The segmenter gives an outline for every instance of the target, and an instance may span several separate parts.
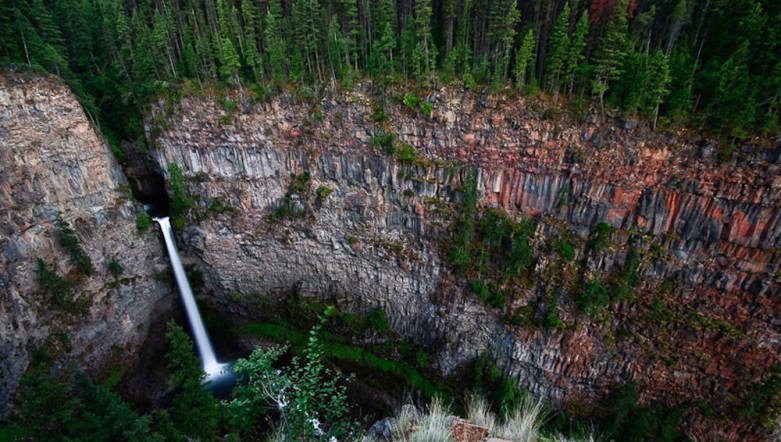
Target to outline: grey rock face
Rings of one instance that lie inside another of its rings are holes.
[[[781,182],[778,168],[739,163],[724,171],[699,161],[697,148],[679,139],[586,124],[542,122],[523,102],[437,91],[426,98],[436,106],[431,118],[388,104],[389,126],[373,123],[371,97],[362,85],[354,91],[333,93],[311,104],[285,94],[229,119],[216,100],[185,98],[177,105],[152,154],[162,170],[173,161],[181,167],[205,217],[184,230],[182,251],[201,262],[214,305],[244,322],[263,315],[247,293],[263,293],[280,302],[293,294],[337,304],[343,310],[361,314],[378,305],[384,308],[394,331],[435,349],[435,367],[448,375],[489,348],[507,373],[518,376],[521,387],[558,405],[597,402],[613,384],[634,380],[645,400],[662,400],[671,405],[690,399],[693,394],[715,404],[724,403],[726,378],[733,392],[757,380],[778,357],[780,346],[777,305],[779,259]],[[537,227],[532,245],[537,259],[527,286],[516,287],[504,312],[486,306],[447,267],[442,247],[451,237],[446,227],[456,219],[467,170],[454,162],[477,167],[480,206],[499,208],[515,217],[534,217]],[[577,311],[576,302],[586,281],[597,277],[614,284],[632,247],[642,255],[636,302],[616,302],[609,316],[599,321]],[[562,330],[509,326],[502,316],[551,297],[560,294],[556,308],[565,326]],[[404,164],[371,144],[372,136],[389,130],[429,159]],[[753,431],[748,424],[722,425],[696,415],[687,415],[689,427],[698,438],[731,437]],[[600,221],[615,227],[605,251],[590,253],[585,245],[591,228]],[[554,245],[565,236],[575,245],[575,261],[563,262]],[[663,324],[653,307],[656,301],[668,303],[675,312]],[[309,173],[308,189],[293,189],[291,174]],[[207,210],[222,203],[237,209],[235,216]],[[296,215],[273,219],[281,206]],[[320,186],[333,191],[325,198],[315,196]],[[325,117],[321,122],[308,118],[317,110]],[[757,368],[750,376],[745,360]],[[736,329],[714,321],[724,319]],[[669,294],[658,295],[667,283]]]
[[[138,235],[135,228],[135,218],[142,210],[139,203],[130,200],[127,183],[108,146],[89,121],[73,94],[59,80],[38,75],[0,71],[0,227],[0,381],[0,417],[8,412],[10,397],[36,349],[45,344],[55,358],[54,366],[67,367],[75,366],[98,372],[110,356],[114,362],[130,361],[145,335],[144,329],[156,301],[168,293],[168,288],[151,278],[155,265],[165,263],[166,257],[154,232]],[[65,312],[40,288],[35,271],[37,258],[41,258],[61,275],[74,279],[68,255],[59,243],[53,222],[58,211],[71,224],[95,267],[95,275],[78,279],[72,292],[76,303],[85,307],[84,314]],[[106,265],[114,259],[125,269],[117,279],[112,275]]]

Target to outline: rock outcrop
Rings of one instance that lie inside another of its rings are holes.
[[[168,286],[152,278],[155,267],[166,265],[166,256],[154,229],[144,234],[136,233],[135,219],[144,209],[131,198],[127,181],[104,139],[90,122],[76,98],[61,81],[49,76],[28,72],[0,71],[0,230],[0,416],[8,413],[11,396],[21,376],[36,355],[49,358],[53,375],[68,373],[71,367],[87,369],[96,375],[105,375],[109,369],[118,369],[133,360],[135,352],[146,336],[145,326],[152,320],[156,304],[169,292]],[[91,276],[79,274],[59,240],[54,221],[59,213],[72,227],[95,269]],[[73,287],[69,294],[61,297],[45,293],[38,280],[37,265],[38,257]]]
[[[240,112],[222,106],[222,99],[185,97],[177,105],[156,107],[147,127],[159,146],[152,153],[162,171],[173,161],[183,169],[191,195],[198,201],[198,221],[184,230],[185,252],[201,261],[213,303],[224,313],[249,321],[266,315],[246,293],[266,293],[276,300],[295,295],[326,300],[358,314],[382,305],[394,330],[436,350],[436,365],[445,375],[490,348],[509,374],[518,375],[522,387],[561,406],[580,411],[595,406],[614,384],[635,381],[644,401],[660,401],[670,406],[700,403],[717,410],[718,419],[705,417],[701,407],[688,407],[684,417],[688,433],[698,438],[759,438],[767,430],[739,418],[740,403],[780,360],[779,304],[781,257],[781,171],[777,159],[757,155],[718,165],[711,145],[698,139],[626,129],[568,117],[517,98],[493,97],[442,89],[425,96],[435,106],[431,117],[401,105],[399,92],[387,91],[384,110],[365,83],[353,91],[325,92],[316,100],[285,93],[264,104],[240,100]],[[477,167],[478,204],[535,221],[534,262],[526,283],[514,286],[508,304],[502,311],[484,305],[446,263],[445,250],[452,235],[446,228],[458,218],[469,166]],[[617,301],[596,318],[579,312],[575,302],[593,277],[616,285],[630,249],[639,257],[640,282],[632,300]],[[502,318],[532,307],[557,310],[562,326],[552,331],[533,325],[511,325]],[[613,226],[605,251],[590,250],[586,239],[599,221]],[[396,155],[389,155],[374,136],[390,133],[416,148],[421,157],[398,143]],[[574,260],[564,260],[553,245],[563,238],[574,245]]]

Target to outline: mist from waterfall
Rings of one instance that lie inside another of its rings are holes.
[[[205,380],[211,380],[228,372],[228,364],[219,363],[204,325],[188,280],[173,238],[173,233],[170,223],[169,217],[153,218],[159,224],[164,237],[169,257],[190,324],[194,336],[197,349],[202,361],[202,367],[207,376]]]

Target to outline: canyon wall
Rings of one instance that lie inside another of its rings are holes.
[[[8,413],[13,393],[21,376],[33,360],[47,360],[54,376],[67,374],[74,368],[86,369],[98,376],[134,362],[136,350],[146,336],[146,328],[155,316],[155,307],[169,292],[169,286],[152,278],[155,269],[165,269],[167,258],[157,236],[157,228],[139,235],[136,230],[136,216],[144,211],[139,202],[132,201],[128,183],[105,141],[85,114],[76,98],[59,79],[32,72],[0,71],[0,249],[0,417]],[[91,277],[78,272],[58,237],[55,221],[58,213],[70,224],[94,267]],[[38,257],[72,286],[70,294],[56,295],[45,292],[37,276]],[[110,266],[111,261],[122,267]]]
[[[151,152],[162,171],[172,162],[180,165],[197,208],[181,235],[184,253],[199,260],[209,288],[209,301],[239,322],[268,318],[268,311],[256,301],[258,292],[280,302],[291,295],[333,303],[348,312],[363,313],[376,306],[383,307],[394,330],[432,349],[437,368],[447,375],[488,348],[508,373],[518,376],[521,386],[576,414],[598,405],[613,385],[634,380],[643,401],[683,407],[687,433],[702,440],[767,437],[767,429],[741,418],[738,408],[778,362],[781,349],[779,321],[781,264],[781,178],[777,152],[740,157],[719,165],[716,145],[699,138],[620,128],[614,120],[603,124],[593,117],[578,118],[537,101],[442,88],[424,95],[434,108],[430,117],[401,103],[402,92],[358,85],[354,90],[280,94],[268,102],[255,102],[239,94],[186,96],[176,103],[157,103],[146,128],[158,147]],[[510,294],[504,309],[490,308],[468,289],[469,279],[456,275],[445,257],[472,166],[477,168],[478,206],[498,208],[513,218],[532,220],[534,262],[522,281],[504,289]],[[607,285],[616,284],[631,248],[638,257],[640,280],[632,300],[617,301],[595,317],[580,312],[576,303],[588,281],[600,277]],[[605,250],[593,250],[586,239],[600,221],[612,226]],[[562,321],[555,330],[536,325],[546,310],[553,309]],[[397,136],[396,153],[388,153],[373,136],[388,133]],[[574,259],[564,259],[554,245],[564,239],[574,246]],[[507,316],[531,310],[526,325],[512,325]]]

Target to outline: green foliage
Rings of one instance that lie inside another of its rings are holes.
[[[543,317],[542,323],[545,328],[549,330],[561,328],[563,326],[563,322],[561,320],[558,315],[557,307],[560,295],[558,293],[551,297],[547,305],[547,309]]]
[[[107,263],[107,268],[112,275],[116,278],[117,278],[121,275],[124,270],[124,267],[115,259],[113,259]]]
[[[258,406],[269,402],[280,412],[280,422],[276,433],[284,435],[285,440],[327,440],[331,438],[343,439],[351,435],[356,428],[355,424],[347,420],[348,407],[346,393],[345,379],[340,375],[325,367],[322,362],[323,350],[318,334],[321,326],[317,326],[310,331],[302,358],[294,357],[290,365],[280,369],[274,368],[274,364],[287,348],[256,349],[247,360],[241,359],[237,360],[234,366],[235,371],[248,379],[247,385],[238,385],[234,391],[235,398],[229,403],[229,407],[235,412],[240,422],[255,423]],[[317,426],[313,423],[314,419],[318,422]]]
[[[605,426],[606,430],[606,437],[614,440],[631,441],[644,441],[648,440],[669,442],[680,440],[682,436],[678,429],[680,424],[681,412],[677,409],[667,409],[659,405],[647,406],[638,404],[638,395],[634,383],[629,383],[615,388],[607,403],[610,417]]]
[[[170,417],[176,428],[182,431],[183,435],[177,435],[176,440],[183,436],[205,440],[211,440],[215,434],[220,413],[220,403],[203,387],[202,382],[205,376],[193,351],[193,344],[191,340],[181,327],[172,320],[167,323],[166,339],[169,349],[166,358],[167,365],[171,373],[171,384],[174,394],[170,408]]]
[[[420,101],[420,98],[416,95],[410,92],[406,94],[403,98],[403,102],[408,109],[411,110],[415,110],[417,106]]]
[[[604,222],[598,222],[592,229],[588,240],[585,246],[597,252],[603,250],[609,246],[609,235],[613,230],[611,226]]]
[[[372,140],[372,144],[377,147],[384,147],[387,153],[392,154],[393,152],[393,148],[394,134],[389,132],[384,132],[373,136]]]
[[[566,261],[571,261],[575,256],[575,249],[573,244],[568,241],[562,239],[556,242],[556,247],[557,251],[562,258]]]
[[[600,279],[593,279],[587,283],[584,292],[577,299],[577,304],[581,311],[590,315],[594,315],[600,311],[601,309],[609,304],[610,300],[609,294],[607,290],[601,283]]]
[[[55,304],[61,308],[68,307],[72,302],[71,290],[72,284],[61,277],[40,258],[38,257],[36,271],[39,283],[43,289],[51,298]]]
[[[72,263],[85,275],[89,276],[93,274],[94,268],[90,258],[81,246],[80,241],[67,221],[62,217],[61,213],[58,212],[55,222],[60,243],[67,251],[71,258]]]
[[[640,272],[639,274],[640,257],[636,250],[633,248],[629,250],[627,255],[623,270],[619,276],[620,283],[615,292],[614,297],[615,300],[633,300],[634,298],[633,288],[637,286],[640,282]]]
[[[315,192],[318,198],[322,200],[326,199],[333,191],[333,190],[325,186],[319,186],[316,190]]]
[[[504,416],[511,415],[523,402],[526,399],[527,393],[518,387],[518,379],[504,374],[487,352],[483,352],[479,358],[475,361],[471,371],[472,389],[477,397],[485,397],[489,403],[492,410],[499,415]]]
[[[83,372],[76,372],[73,377],[74,389],[67,384],[49,376],[44,365],[37,364],[28,370],[22,378],[16,394],[17,401],[15,421],[17,425],[16,432],[24,438],[39,441],[86,440],[101,442],[109,442],[119,440],[142,440],[156,442],[161,442],[165,439],[151,429],[152,418],[147,415],[140,415],[118,396],[102,386],[96,386]]]
[[[444,394],[442,386],[433,383],[422,376],[418,370],[406,363],[382,358],[370,352],[360,348],[335,342],[333,336],[322,341],[323,356],[330,359],[350,362],[367,368],[396,376],[403,380],[412,388],[420,392],[427,397]],[[307,335],[276,324],[251,324],[244,327],[243,331],[272,339],[278,342],[287,342],[295,349],[302,349],[308,342]]]
[[[170,194],[169,208],[173,227],[177,229],[183,228],[186,222],[186,216],[190,210],[194,205],[187,193],[186,183],[182,172],[179,166],[175,163],[170,163],[168,166]]]
[[[138,232],[141,233],[148,231],[152,221],[152,219],[147,213],[142,213],[137,216],[136,221],[136,227]]]
[[[433,104],[428,101],[424,101],[426,100],[420,102],[420,108],[424,115],[429,116],[431,116],[433,109]]]
[[[739,414],[758,423],[772,430],[778,426],[777,419],[781,410],[781,365],[777,364],[770,369],[770,374],[767,378],[760,382],[751,386],[745,394],[743,402],[738,410]]]
[[[367,319],[371,327],[375,330],[382,333],[387,331],[390,329],[385,312],[381,307],[376,307],[368,312]]]

